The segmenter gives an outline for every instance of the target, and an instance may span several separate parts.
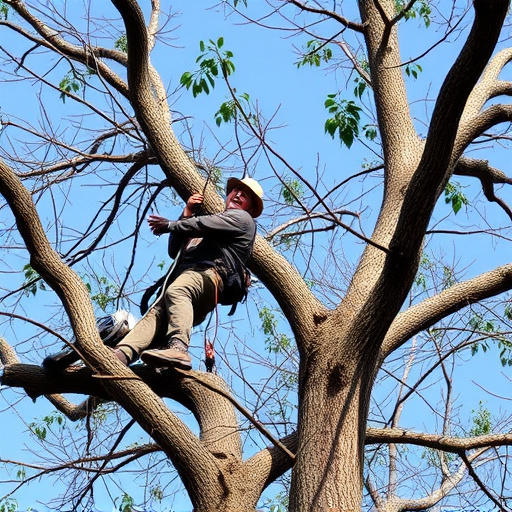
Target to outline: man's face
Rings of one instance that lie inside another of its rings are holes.
[[[226,198],[226,209],[241,209],[249,212],[250,213],[254,206],[254,202],[251,194],[245,190],[241,188],[233,188]]]

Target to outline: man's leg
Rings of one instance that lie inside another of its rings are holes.
[[[151,307],[146,314],[123,339],[114,349],[116,356],[121,360],[123,359],[122,354],[127,359],[125,364],[129,364],[137,359],[141,353],[146,349],[156,340],[162,335],[161,324],[162,317],[164,313],[161,302]]]
[[[168,348],[164,350],[151,350],[143,352],[140,357],[145,363],[156,366],[176,366],[186,369],[191,369],[191,361],[188,351],[192,327],[201,323],[216,306],[217,294],[217,273],[213,270],[201,272],[190,270],[186,270],[176,278],[167,289],[165,293],[165,300],[168,316],[168,324],[166,338]]]

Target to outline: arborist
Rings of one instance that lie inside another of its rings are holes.
[[[176,222],[157,215],[149,215],[148,222],[154,235],[170,234],[168,250],[170,256],[178,259],[160,295],[145,315],[114,349],[114,353],[118,359],[127,365],[139,358],[145,363],[156,367],[176,367],[187,370],[193,366],[188,351],[192,327],[201,323],[218,304],[235,305],[244,298],[248,287],[246,263],[252,252],[256,231],[255,219],[263,212],[263,189],[257,181],[249,177],[241,179],[233,178],[228,179],[226,190],[225,212],[212,215],[194,216],[195,209],[203,202],[203,195],[199,193],[193,194],[188,200],[181,216]]]

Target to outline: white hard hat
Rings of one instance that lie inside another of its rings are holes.
[[[235,178],[233,177],[228,179],[227,183],[226,192],[228,194],[235,188],[241,188],[250,192],[253,198],[255,207],[254,211],[251,215],[255,218],[260,216],[262,212],[264,207],[262,198],[264,194],[261,185],[255,180],[249,177],[241,179]]]

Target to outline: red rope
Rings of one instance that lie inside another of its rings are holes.
[[[206,335],[207,329],[205,331],[204,346],[205,344],[205,361],[206,371],[210,373],[216,373],[215,360],[214,342],[216,338],[217,334],[219,320],[218,313],[218,289],[217,282],[215,282],[215,305],[214,309],[216,317],[214,336],[212,341],[209,340]]]

